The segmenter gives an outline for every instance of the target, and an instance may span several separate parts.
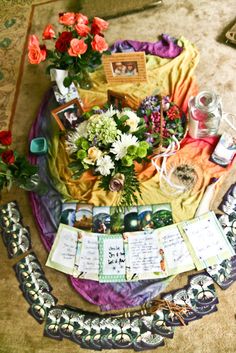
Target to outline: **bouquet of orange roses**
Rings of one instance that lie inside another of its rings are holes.
[[[75,13],[69,12],[67,13],[60,13],[58,21],[64,27],[62,32],[60,32],[56,35],[55,31],[52,25],[48,24],[45,28],[42,35],[43,40],[52,41],[53,45],[52,49],[47,48],[45,44],[40,44],[37,35],[30,35],[28,45],[28,59],[31,64],[38,64],[46,60],[50,61],[50,64],[47,68],[47,74],[52,69],[68,70],[68,76],[64,78],[63,85],[68,88],[73,81],[80,83],[87,72],[92,72],[97,66],[101,64],[101,57],[104,52],[108,53],[108,45],[105,40],[102,32],[108,28],[108,22],[98,17],[94,17],[91,21],[86,16],[81,13]]]

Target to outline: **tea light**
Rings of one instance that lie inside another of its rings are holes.
[[[32,138],[30,145],[30,151],[31,153],[39,155],[46,154],[47,152],[48,147],[46,139],[43,137],[38,137],[33,139]]]

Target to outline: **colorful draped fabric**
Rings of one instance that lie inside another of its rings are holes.
[[[98,181],[96,177],[85,172],[79,180],[73,180],[67,167],[68,163],[68,156],[65,151],[63,140],[60,140],[58,127],[50,112],[57,105],[51,92],[49,92],[42,104],[36,120],[31,130],[30,139],[39,136],[45,136],[49,145],[49,151],[47,156],[31,157],[31,160],[39,165],[41,175],[50,186],[48,194],[42,197],[32,193],[31,198],[35,217],[38,223],[42,239],[47,250],[50,250],[59,224],[62,200],[74,200],[93,204],[97,206],[102,205],[115,205],[118,195],[114,192],[104,192],[98,186]],[[167,162],[167,170],[174,167],[183,166],[191,170],[195,177],[195,182],[192,188],[182,194],[177,196],[167,193],[154,166],[150,163],[142,166],[137,166],[143,199],[139,199],[139,204],[154,204],[170,202],[172,207],[174,219],[176,221],[192,218],[200,201],[205,189],[212,177],[218,177],[228,170],[209,162],[209,157],[213,150],[217,139],[194,140],[190,138],[185,138],[181,149],[176,155],[169,158]],[[155,93],[168,94],[186,112],[189,95],[196,94],[197,88],[193,73],[198,61],[198,53],[195,47],[189,42],[182,38],[183,51],[173,59],[165,59],[151,55],[147,55],[148,84],[126,84],[114,86],[117,92],[129,92],[130,96],[140,101],[147,96]],[[88,301],[101,307],[102,310],[109,310],[125,308],[140,305],[154,297],[163,290],[172,278],[161,280],[142,281],[130,283],[108,283],[104,284],[93,281],[71,278],[71,282],[75,289]],[[94,105],[101,105],[107,101],[107,88],[115,89],[106,83],[104,72],[100,69],[91,75],[95,86],[90,91],[80,90],[80,95],[87,109]]]
[[[107,90],[110,89],[125,95],[128,96],[129,100],[135,102],[143,100],[147,96],[155,94],[170,95],[171,99],[185,111],[187,110],[187,103],[190,96],[197,94],[197,87],[195,78],[193,74],[199,60],[199,55],[198,51],[194,45],[184,38],[181,37],[177,42],[182,44],[183,49],[177,57],[173,58],[163,58],[153,55],[146,55],[146,64],[148,81],[145,83],[131,83],[115,84],[117,85],[107,83],[103,67],[90,74],[93,84],[93,88],[88,91],[80,89],[80,94],[86,110],[90,109],[93,105],[103,105],[107,100]]]

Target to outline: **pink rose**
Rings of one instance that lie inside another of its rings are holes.
[[[99,35],[96,34],[94,37],[93,41],[91,43],[92,49],[95,51],[102,52],[108,49],[108,45],[105,40],[104,38]]]
[[[75,24],[75,28],[78,34],[82,37],[83,37],[87,36],[90,31],[90,28],[86,25],[79,23],[76,26]]]
[[[35,35],[30,35],[29,38],[28,45],[28,49],[29,49],[33,46],[39,46],[39,40],[37,36]]]
[[[52,39],[56,37],[55,32],[53,29],[52,25],[50,24],[48,24],[45,28],[43,32],[43,36],[42,34],[44,40],[48,40]]]
[[[31,64],[38,64],[46,59],[47,52],[46,50],[46,46],[44,45],[40,46],[39,43],[38,39],[35,35],[31,35],[29,38],[28,47],[28,59]]]
[[[80,40],[75,38],[73,39],[72,39],[70,43],[70,47],[68,51],[68,54],[71,56],[77,56],[85,53],[87,49],[87,45],[81,38]]]
[[[71,26],[71,25],[75,24],[75,22],[76,18],[75,13],[71,12],[66,12],[68,13],[60,13],[59,16],[59,23],[67,26]]]
[[[103,31],[107,29],[109,24],[104,20],[98,17],[94,17],[91,28],[91,33],[94,34],[98,34]]]
[[[76,13],[75,15],[76,23],[78,23],[86,25],[89,23],[88,17],[84,15],[81,13]]]

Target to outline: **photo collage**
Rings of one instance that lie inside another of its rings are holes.
[[[112,234],[145,230],[150,229],[155,229],[172,224],[173,222],[172,213],[170,204],[163,204],[135,206],[124,209],[123,213],[120,208],[111,206],[95,207],[89,204],[84,204],[72,202],[67,202],[62,204],[61,218],[60,222],[69,226],[88,231],[105,234]]]

